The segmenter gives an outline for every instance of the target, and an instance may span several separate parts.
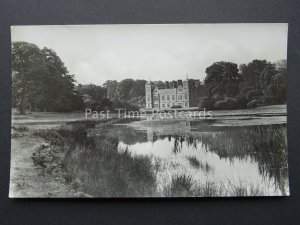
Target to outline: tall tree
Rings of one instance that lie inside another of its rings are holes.
[[[107,98],[108,98],[113,101],[114,101],[118,100],[119,96],[118,95],[117,88],[118,82],[115,80],[107,80],[103,85],[105,89],[106,87],[107,93]]]
[[[57,54],[53,50],[46,48],[41,50],[35,45],[24,42],[15,42],[12,47],[13,65],[13,106],[19,108],[20,113],[25,114],[26,105],[29,104],[33,110],[44,111],[69,111],[77,109],[82,106],[82,100],[80,95],[75,90],[75,82],[74,75],[70,75],[64,64]]]
[[[207,75],[205,79],[205,83],[208,83],[213,82],[217,83],[221,82],[221,83],[229,81],[234,81],[239,80],[240,77],[238,73],[238,69],[237,64],[229,62],[225,62],[222,61],[214,63],[206,69],[206,73]]]
[[[38,76],[45,71],[45,65],[43,60],[43,56],[40,50],[36,45],[24,42],[14,42],[12,45],[12,68],[13,72],[12,77],[12,83],[13,83],[12,87],[13,91],[12,93],[13,103],[19,110],[21,114],[25,114],[26,104],[31,91],[35,90],[32,85]]]
[[[243,78],[244,82],[244,86],[249,86],[247,87],[253,86],[254,89],[258,89],[260,84],[260,83],[259,79],[261,74],[264,70],[267,67],[272,65],[271,63],[266,61],[267,60],[258,60],[256,59],[251,62],[247,64],[242,64],[240,67],[240,73]]]
[[[216,62],[214,63],[206,69],[206,75],[207,73],[204,83],[205,81],[206,88],[208,89],[209,95],[215,95],[213,94],[224,95],[226,92],[226,86],[229,84],[234,84],[239,82],[241,78],[238,72],[238,69],[237,64],[229,62],[219,61],[221,62]]]
[[[134,97],[134,93],[135,91],[134,87],[135,85],[135,81],[132,79],[126,79],[122,80],[118,83],[117,90],[119,97],[120,100],[126,102],[130,101],[131,98]]]

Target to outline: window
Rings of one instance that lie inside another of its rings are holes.
[[[168,102],[167,107],[170,107],[170,104]]]
[[[175,95],[172,95],[172,100],[175,100]]]
[[[165,106],[165,104],[162,104],[162,108],[166,107]]]
[[[186,101],[185,104],[186,108],[188,105],[188,103]]]
[[[162,102],[163,101],[165,100],[165,96],[163,94],[161,97]]]
[[[182,100],[182,95],[178,95],[178,100]]]
[[[158,104],[154,104],[154,107],[157,108],[159,107]]]
[[[185,100],[189,99],[188,98],[187,94],[185,94]]]
[[[154,101],[158,101],[159,100],[157,95],[154,96]]]
[[[169,101],[170,100],[170,96],[168,94],[167,96],[167,100]]]

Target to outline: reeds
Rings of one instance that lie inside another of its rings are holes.
[[[169,186],[165,186],[165,187],[163,191],[163,195],[170,197],[184,197],[193,196],[193,190],[194,182],[191,175],[182,174],[180,175],[174,175],[172,178],[171,183]]]
[[[53,160],[58,160],[55,162],[43,162],[41,157],[37,158],[35,153],[35,158],[43,165],[46,163],[50,166],[53,165],[59,165],[65,178],[66,182],[78,187],[82,188],[85,193],[97,197],[117,197],[156,196],[156,180],[154,168],[149,157],[132,155],[127,149],[118,149],[118,138],[112,136],[106,135],[94,137],[89,137],[87,133],[87,126],[90,127],[89,123],[85,124],[75,123],[56,130],[40,130],[35,132],[35,135],[41,136],[47,141],[51,143],[51,147],[47,151],[55,153]],[[95,137],[100,144],[95,146]],[[54,148],[60,151],[53,151]],[[76,180],[76,185],[73,184]]]

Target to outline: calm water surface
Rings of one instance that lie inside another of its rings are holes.
[[[127,149],[133,154],[138,155],[143,155],[151,157],[153,164],[158,166],[157,178],[158,188],[163,190],[163,186],[171,182],[172,176],[180,174],[185,174],[193,177],[194,182],[201,184],[208,182],[213,182],[217,184],[224,185],[227,189],[231,186],[239,186],[258,189],[265,195],[285,195],[289,193],[288,184],[286,134],[286,125],[258,126],[252,126],[240,128],[202,128],[201,124],[181,122],[175,126],[170,124],[158,124],[150,126],[137,126],[115,125],[99,129],[95,132],[99,135],[104,133],[118,136],[119,142],[118,147],[120,151]]]

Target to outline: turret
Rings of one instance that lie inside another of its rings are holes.
[[[152,93],[152,86],[151,81],[148,81],[145,85],[146,101],[146,108],[149,109],[153,108]]]

